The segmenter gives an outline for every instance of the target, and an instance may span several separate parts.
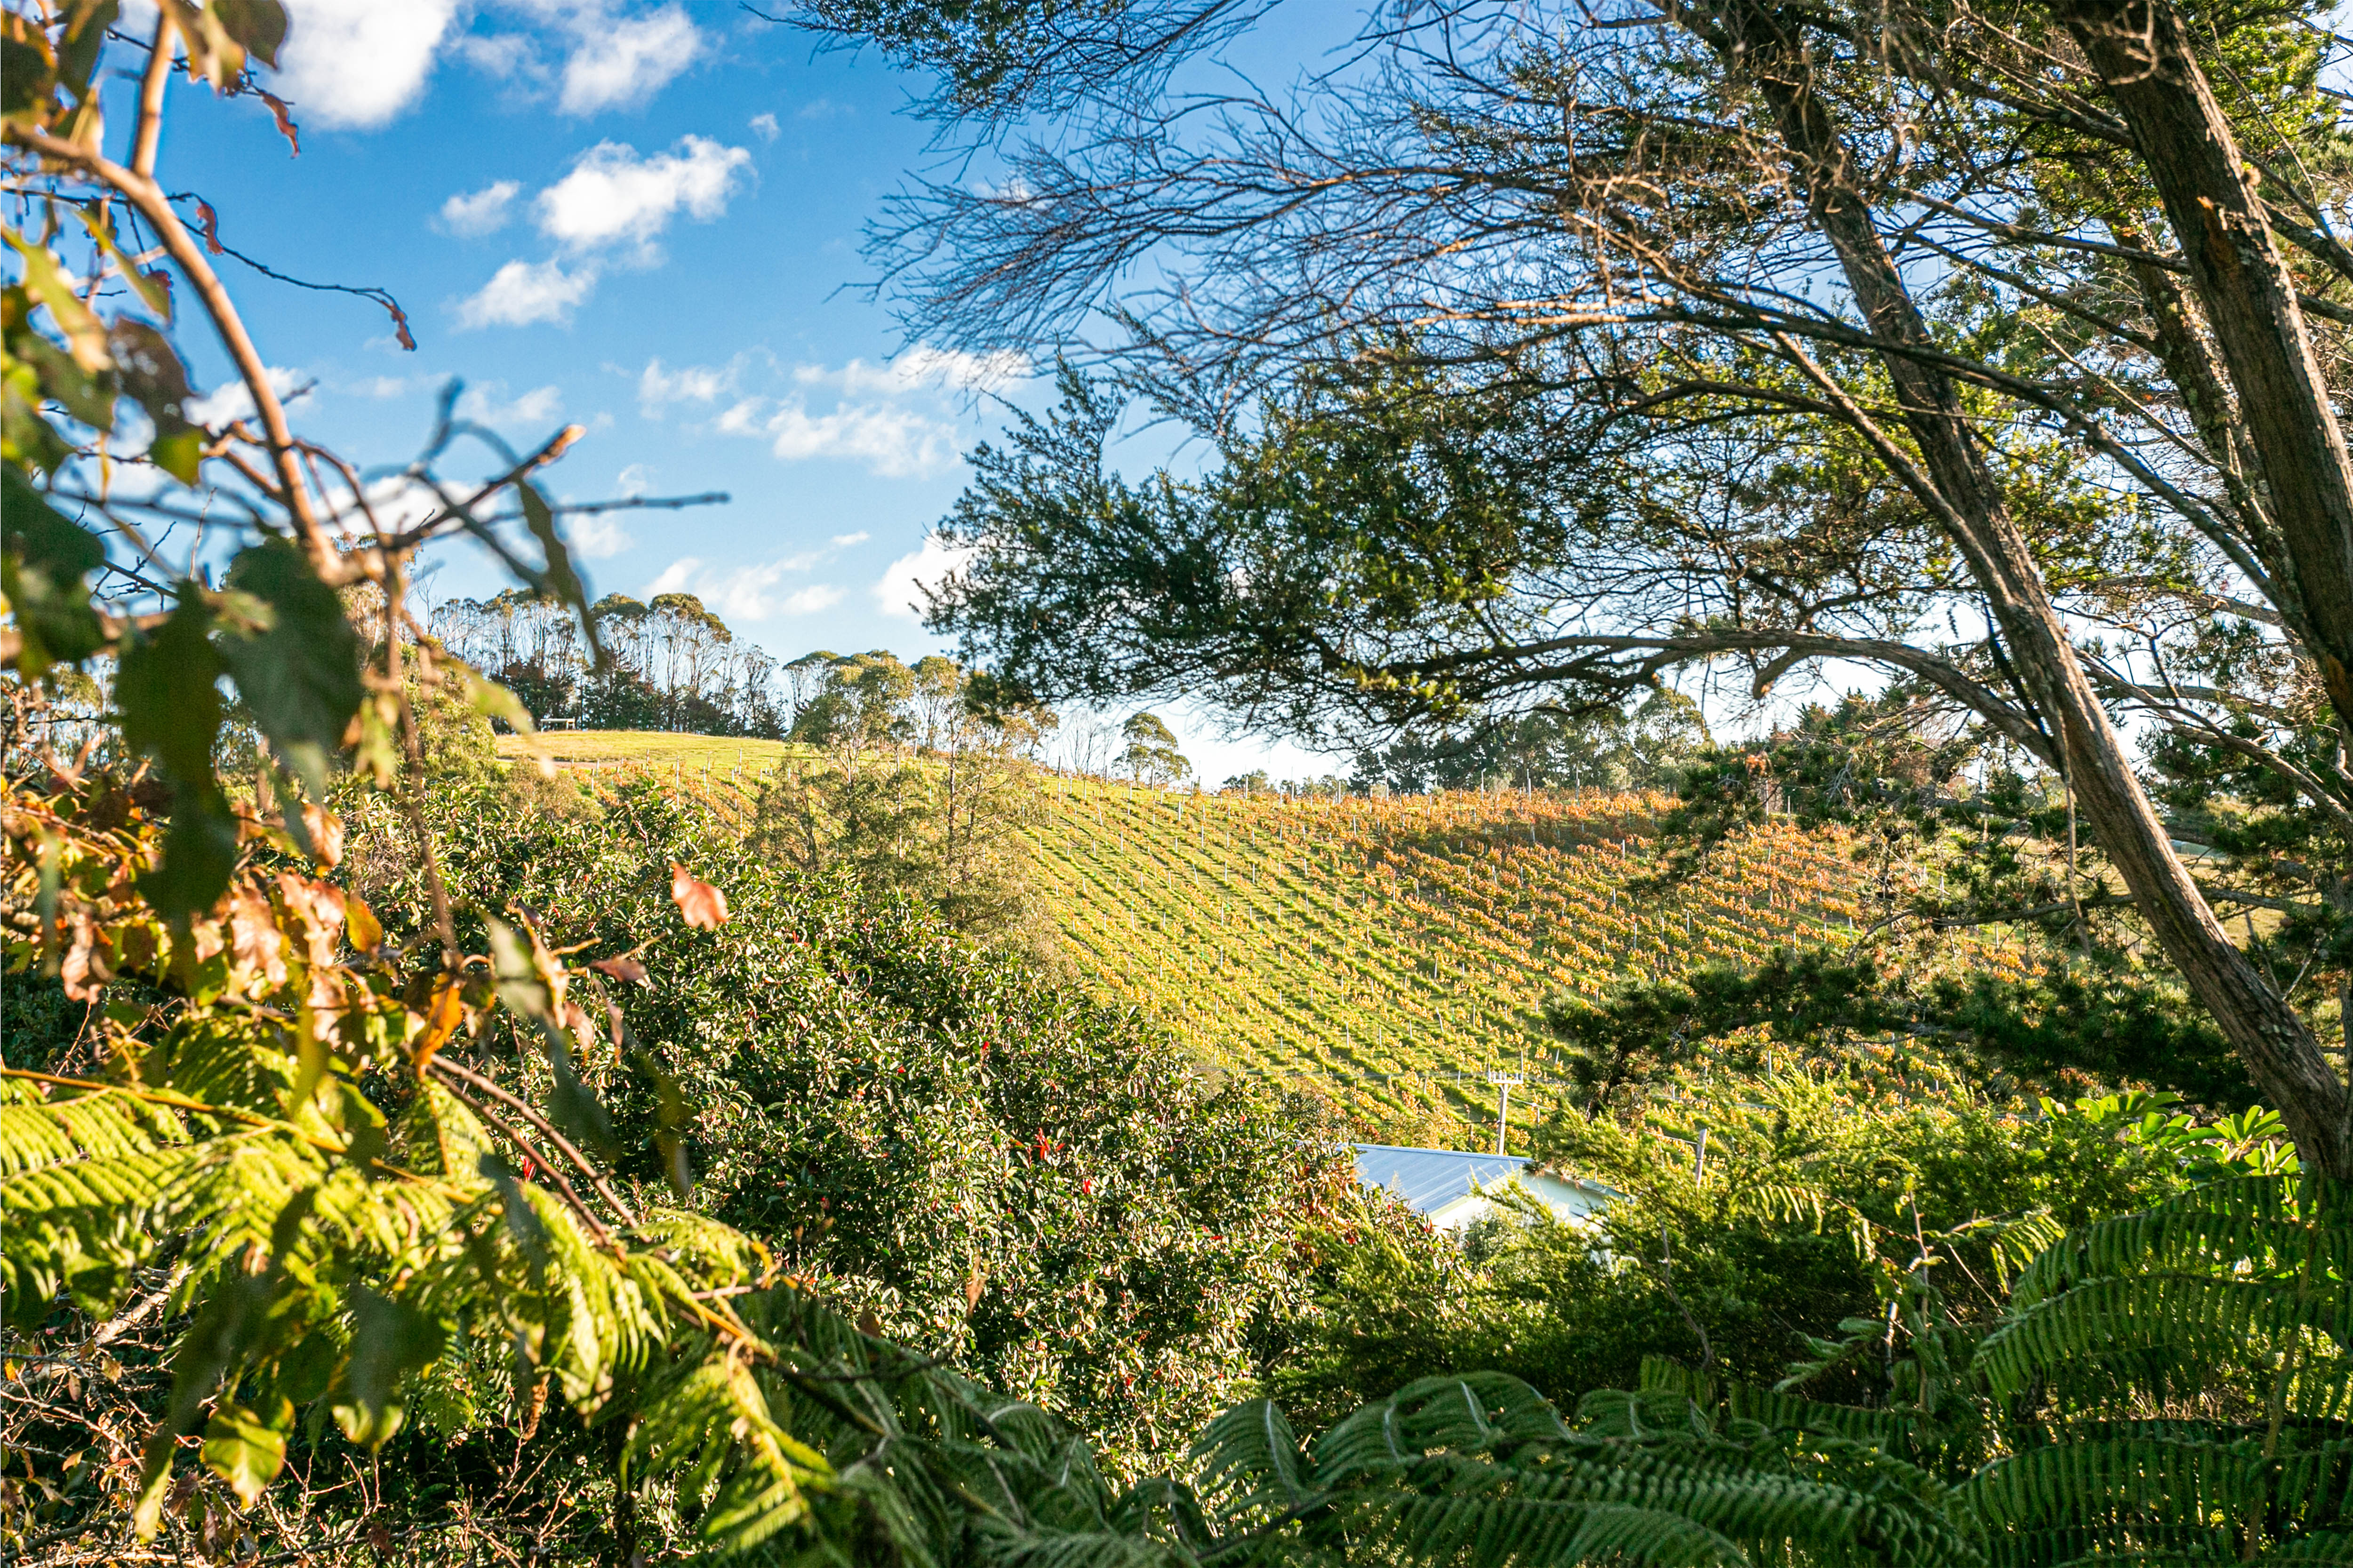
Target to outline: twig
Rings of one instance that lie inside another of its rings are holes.
[[[627,1226],[636,1227],[640,1222],[628,1205],[619,1198],[595,1167],[561,1131],[549,1122],[528,1103],[490,1079],[438,1054],[428,1064],[428,1070],[445,1074],[505,1104],[530,1121],[533,1126],[556,1146],[592,1184]]]

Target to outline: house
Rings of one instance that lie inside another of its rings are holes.
[[[1495,1206],[1489,1194],[1506,1184],[1516,1185],[1564,1223],[1582,1224],[1619,1194],[1605,1186],[1539,1170],[1534,1162],[1517,1156],[1370,1144],[1354,1145],[1359,1180],[1366,1185],[1388,1188],[1440,1231],[1458,1231],[1492,1212]]]

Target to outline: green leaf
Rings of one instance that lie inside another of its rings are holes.
[[[248,1352],[270,1305],[275,1282],[267,1276],[233,1271],[221,1280],[182,1337],[173,1358],[173,1385],[166,1410],[143,1444],[140,1489],[133,1508],[133,1526],[141,1540],[151,1538],[156,1529],[180,1434],[194,1430],[204,1405],[222,1380]]]
[[[288,15],[278,0],[213,0],[212,8],[226,33],[251,54],[274,69],[279,66],[278,54],[288,35],[290,25]]]
[[[46,102],[53,81],[49,59],[40,49],[0,32],[0,114],[13,118],[32,115]]]
[[[132,748],[156,760],[174,783],[185,789],[211,783],[213,752],[225,709],[216,682],[224,667],[209,636],[215,616],[199,586],[185,582],[179,584],[177,604],[166,620],[146,636],[125,640],[115,693],[125,740]]]
[[[223,665],[208,634],[215,617],[200,589],[184,582],[173,614],[151,636],[126,642],[121,658],[115,694],[126,743],[156,761],[175,792],[160,865],[140,877],[141,892],[169,919],[180,920],[210,907],[225,889],[237,864],[237,823],[213,776],[212,758],[225,708],[216,682]]]
[[[92,373],[111,368],[105,329],[82,301],[46,247],[26,241],[13,232],[0,231],[0,237],[18,252],[26,268],[23,283],[34,300],[47,307],[77,364]]]
[[[54,428],[41,411],[44,391],[34,365],[0,352],[0,462],[25,469],[53,473],[73,456],[73,448]],[[7,295],[23,293],[17,289],[0,289],[0,311],[8,308]],[[24,334],[34,341],[47,342],[36,334]]]
[[[178,920],[209,910],[227,889],[236,868],[238,842],[237,819],[219,792],[209,781],[200,786],[178,785],[159,864],[138,878],[139,891],[168,919]]]
[[[0,466],[0,587],[15,614],[22,643],[16,668],[24,679],[37,679],[52,664],[85,659],[104,646],[105,634],[84,578],[104,563],[104,547],[97,538],[54,510],[18,468]]]
[[[185,406],[195,396],[183,365],[164,336],[151,324],[120,320],[110,330],[109,340],[117,363],[121,390],[140,404],[154,425],[155,433],[149,458],[185,485],[195,483],[204,432],[185,416]]]
[[[218,6],[200,6],[186,0],[164,0],[180,36],[190,76],[211,82],[217,89],[226,90],[245,70],[245,48],[230,33]]]
[[[62,38],[58,62],[59,78],[79,97],[86,96],[108,31],[117,20],[121,8],[119,0],[79,0],[73,8]]]
[[[518,734],[530,735],[536,731],[536,723],[530,712],[510,689],[482,676],[470,667],[449,659],[470,708],[484,717],[505,722]]]
[[[206,1466],[227,1480],[243,1504],[250,1508],[284,1466],[286,1435],[248,1411],[235,1405],[224,1407],[206,1423],[201,1457]]]
[[[110,207],[98,202],[78,208],[81,222],[95,242],[114,263],[119,273],[148,309],[168,321],[172,313],[171,296],[161,271],[143,271],[121,251],[115,238]],[[110,329],[111,334],[132,323],[119,321]]]
[[[430,1364],[441,1352],[445,1336],[441,1325],[414,1307],[360,1286],[350,1295],[353,1331],[351,1354],[332,1404],[332,1413],[349,1439],[375,1450],[397,1433],[406,1415],[399,1389],[408,1373]]]
[[[604,658],[594,616],[590,613],[587,589],[570,561],[569,553],[555,525],[553,510],[535,487],[526,480],[517,484],[525,521],[544,552],[546,580],[561,598],[577,610],[594,658],[600,665]]]
[[[104,373],[86,372],[67,351],[39,333],[28,331],[19,334],[13,346],[36,380],[38,396],[57,401],[71,417],[103,432],[113,429],[116,391]]]
[[[274,539],[242,552],[232,563],[227,578],[229,589],[250,596],[269,611],[251,628],[225,632],[218,649],[245,702],[279,754],[316,796],[326,790],[329,758],[339,746],[364,698],[360,644],[334,591],[316,576],[306,555],[290,542]]]

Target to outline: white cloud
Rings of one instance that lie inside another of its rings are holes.
[[[691,555],[673,562],[642,590],[646,597],[670,592],[690,592],[724,618],[755,621],[774,615],[800,616],[826,609],[844,600],[848,590],[824,583],[785,592],[786,580],[804,574],[832,558],[843,546],[864,540],[863,533],[834,537],[828,544],[769,561],[733,567],[715,567]]]
[[[765,412],[770,401],[758,396],[737,401],[723,413],[716,422],[717,430],[724,434],[742,436],[757,436],[763,432]]]
[[[837,586],[821,584],[809,587],[787,596],[780,607],[785,615],[800,616],[818,612],[839,603],[846,595],[846,591]]]
[[[920,345],[886,365],[854,360],[838,368],[805,363],[786,374],[791,390],[781,395],[742,389],[759,351],[739,354],[725,366],[666,367],[657,359],[639,376],[639,399],[647,416],[658,418],[672,405],[723,405],[710,426],[720,434],[763,439],[780,460],[848,459],[884,477],[923,476],[951,463],[958,443],[958,425],[944,399],[952,391],[993,384],[1030,374],[1028,360],[1014,353],[972,354]]]
[[[630,498],[642,497],[649,489],[653,469],[645,463],[633,463],[625,467],[617,477],[616,485],[619,494]]]
[[[537,322],[563,322],[593,289],[597,277],[594,267],[584,267],[567,274],[556,261],[532,263],[518,259],[506,263],[481,289],[460,304],[459,317],[461,327],[478,328],[489,325],[523,325]]]
[[[828,99],[819,98],[803,106],[796,114],[796,118],[805,120],[827,120],[854,112],[849,109],[835,103]]]
[[[816,458],[845,458],[863,462],[871,471],[884,477],[904,477],[930,472],[945,461],[955,449],[955,426],[893,405],[856,405],[841,406],[827,414],[812,416],[800,402],[786,403],[766,420],[764,428],[775,455],[786,462]]]
[[[780,127],[776,116],[770,112],[763,112],[750,119],[749,128],[765,142],[774,142],[780,135]]]
[[[236,420],[252,418],[257,412],[253,398],[244,381],[240,379],[223,383],[211,391],[189,401],[184,405],[185,417],[196,424],[213,428]],[[266,369],[269,384],[283,403],[293,403],[307,395],[313,384],[301,371],[271,365]]]
[[[453,195],[439,208],[439,223],[446,231],[463,237],[475,237],[495,232],[508,222],[513,199],[521,193],[521,184],[512,180],[500,180],[474,193]]]
[[[419,376],[414,379],[398,376],[378,375],[363,381],[339,385],[336,390],[353,395],[381,399],[403,396],[422,386],[431,384],[431,377]]]
[[[847,548],[865,542],[871,536],[864,531],[833,536],[828,542],[836,549]]]
[[[649,360],[638,381],[638,400],[645,417],[659,419],[668,404],[685,402],[711,403],[733,387],[737,374],[737,367],[685,366],[674,371],[665,370],[659,357]]]
[[[370,531],[368,514],[372,511],[377,526],[388,531],[400,531],[419,526],[440,512],[441,502],[432,489],[422,482],[400,474],[368,481],[364,491],[368,504],[365,511],[353,503],[352,492],[332,475],[328,479],[328,500],[333,512],[331,521],[346,532],[365,537]]]
[[[460,396],[456,412],[462,417],[491,426],[543,425],[554,419],[563,407],[561,389],[552,384],[533,389],[511,400],[504,399],[505,383],[492,380],[469,389]]]
[[[693,135],[682,138],[671,152],[641,158],[631,146],[607,141],[587,151],[565,177],[537,197],[540,228],[575,252],[628,241],[650,260],[652,240],[681,208],[697,220],[709,221],[722,216],[741,170],[751,163],[749,151]]]
[[[480,35],[469,33],[453,42],[451,52],[484,74],[501,79],[540,74],[538,50],[531,39],[520,34]]]
[[[920,549],[892,563],[872,590],[881,611],[887,615],[917,621],[923,613],[925,588],[935,590],[951,575],[967,565],[975,553],[969,546],[951,545],[936,535],[926,536]]]
[[[367,129],[389,121],[420,95],[458,7],[457,0],[290,0],[290,27],[280,73],[271,89],[293,103],[300,123]]]
[[[781,594],[782,579],[806,571],[818,558],[812,552],[771,562],[732,568],[707,567],[698,557],[681,558],[663,570],[644,590],[646,597],[670,592],[690,592],[725,620],[759,621],[776,614],[796,616],[812,613],[840,602],[846,591],[821,584]]]
[[[587,115],[607,108],[639,106],[688,67],[701,51],[703,39],[684,10],[674,4],[643,16],[623,20],[608,16],[583,17],[578,31],[579,43],[565,67],[558,106],[568,114]]]
[[[617,555],[631,548],[635,542],[619,518],[612,514],[586,514],[567,519],[562,527],[570,552],[575,556],[586,559],[604,559]]]
[[[794,381],[804,385],[828,385],[851,395],[869,394],[893,395],[922,390],[976,391],[1030,377],[1033,369],[1027,356],[1010,350],[977,354],[919,344],[881,365],[871,365],[855,358],[837,371],[811,363],[795,367]]]

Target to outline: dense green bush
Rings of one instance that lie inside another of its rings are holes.
[[[888,1337],[1062,1415],[1118,1469],[1159,1454],[1249,1391],[1308,1302],[1295,1252],[1303,1216],[1356,1211],[1352,1177],[1333,1146],[1240,1086],[1216,1087],[1133,1014],[1107,1009],[1008,953],[960,940],[913,899],[862,893],[848,881],[765,860],[702,809],[645,784],[594,805],[559,783],[454,789],[429,809],[460,923],[510,905],[529,913],[551,946],[634,952],[644,976],[607,984],[628,1035],[579,1071],[607,1100],[624,1176],[650,1192],[667,1179],[658,1147],[672,1138],[693,1179],[696,1207],[769,1243],[784,1268]],[[428,902],[401,847],[403,827],[380,799],[355,803],[353,861],[386,924],[419,940]],[[723,890],[733,918],[715,931],[684,929],[670,903],[674,863]],[[486,1038],[491,1070],[523,1076],[531,1055]]]
[[[1479,1223],[1460,1247],[1398,1227],[1331,1234],[1313,1336],[1277,1371],[1276,1388],[1294,1415],[1314,1426],[1420,1376],[1488,1369],[1518,1376],[1566,1407],[1591,1390],[1636,1386],[1646,1356],[1667,1355],[1717,1374],[1767,1384],[1851,1321],[1883,1315],[1923,1246],[1933,1247],[1947,1307],[1964,1321],[1988,1321],[2003,1309],[2008,1280],[2024,1258],[2067,1229],[2160,1201],[2263,1147],[2276,1118],[2195,1126],[2163,1097],[2120,1096],[2041,1106],[1990,1101],[1952,1081],[1915,1072],[1909,1086],[1860,1071],[1837,1079],[1790,1074],[1706,1089],[1634,1124],[1564,1110],[1538,1131],[1539,1156],[1623,1194],[1589,1228],[1561,1224],[1534,1207]],[[1848,1368],[1813,1392],[1826,1398],[1871,1401],[1869,1369]],[[1711,1132],[1704,1171],[1694,1146],[1699,1127]]]

